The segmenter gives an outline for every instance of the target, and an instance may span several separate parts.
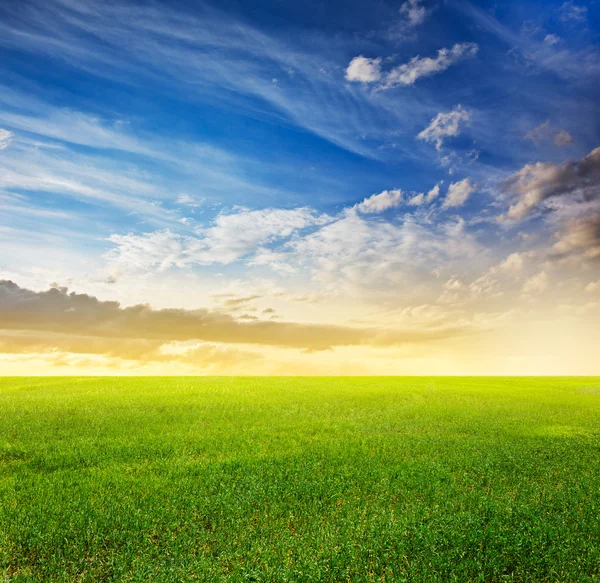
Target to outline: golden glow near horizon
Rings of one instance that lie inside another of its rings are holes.
[[[385,308],[364,303],[338,305],[330,298],[312,298],[310,303],[287,297],[278,287],[273,296],[263,289],[263,293],[219,298],[220,306],[207,310],[155,310],[146,305],[124,308],[115,303],[98,301],[92,296],[70,294],[63,290],[35,292],[4,284],[12,295],[12,315],[4,314],[0,366],[3,375],[57,374],[238,375],[546,375],[598,374],[600,308],[585,292],[581,304],[566,304],[553,293],[524,296],[522,290],[502,312],[499,306],[509,300],[501,293],[489,310],[464,303],[425,304],[409,308]],[[292,321],[280,315],[288,304],[297,311]],[[339,317],[338,311],[357,316],[351,320]],[[319,322],[301,318],[320,314]],[[17,297],[27,305],[18,307]]]

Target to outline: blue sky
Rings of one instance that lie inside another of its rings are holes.
[[[600,145],[600,4],[596,2],[488,2],[409,0],[402,2],[93,2],[85,0],[0,0],[0,275],[28,289],[41,291],[54,284],[127,305],[146,302],[156,308],[227,310],[222,298],[257,297],[243,304],[255,312],[229,314],[250,320],[277,303],[282,320],[395,328],[407,327],[406,310],[418,309],[432,317],[416,326],[495,328],[494,318],[536,305],[573,305],[575,310],[595,301],[600,241],[595,235],[599,183],[595,149]],[[499,283],[500,266],[511,257],[520,275]]]

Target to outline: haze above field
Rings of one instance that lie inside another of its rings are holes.
[[[600,374],[600,65],[600,5],[592,2],[343,1],[317,2],[95,2],[83,0],[0,0],[0,373],[427,374]]]

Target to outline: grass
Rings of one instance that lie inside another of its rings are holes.
[[[0,582],[53,581],[185,582],[189,581],[358,582],[378,581],[451,582],[600,582],[600,378],[159,378],[0,378]]]

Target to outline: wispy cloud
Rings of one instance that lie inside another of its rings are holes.
[[[7,130],[0,128],[0,150],[3,150],[7,148],[10,144],[14,135],[13,133]]]
[[[532,141],[537,145],[545,141],[552,139],[555,146],[560,147],[572,144],[574,140],[569,131],[562,129],[556,129],[551,126],[550,120],[546,120],[545,122],[526,133],[524,138]]]
[[[568,1],[563,3],[560,10],[561,14],[561,20],[567,22],[571,21],[572,22],[581,23],[587,21],[587,16],[588,8],[585,6],[581,6],[576,4],[572,1]]]

